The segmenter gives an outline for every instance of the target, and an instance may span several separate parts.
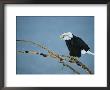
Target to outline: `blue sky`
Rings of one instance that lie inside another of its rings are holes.
[[[52,50],[62,55],[69,55],[69,52],[67,47],[65,43],[65,41],[60,40],[59,35],[65,32],[71,32],[75,35],[81,38],[89,45],[91,52],[94,52],[94,17],[92,16],[17,16],[16,19],[16,39],[27,40],[33,41],[35,42],[37,41],[43,44]],[[51,58],[45,58],[41,56],[37,55],[18,54],[17,53],[16,64],[16,73],[19,74],[73,74],[73,72],[71,70],[64,66],[56,60]],[[82,58],[81,56],[80,61],[87,65],[93,73],[94,71],[94,56],[85,54],[87,55],[82,55]],[[25,44],[17,43],[17,50],[37,50],[37,51],[46,53],[45,51],[41,49],[30,44]],[[81,73],[85,73],[85,71],[76,65],[74,64],[72,64],[73,67]]]

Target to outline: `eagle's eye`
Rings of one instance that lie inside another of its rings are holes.
[[[61,37],[64,38],[66,36],[64,35]]]

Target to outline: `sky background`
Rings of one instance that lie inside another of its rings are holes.
[[[63,34],[65,32],[71,32],[75,35],[81,38],[87,43],[90,48],[90,52],[94,52],[94,17],[92,16],[17,16],[16,19],[16,39],[33,41],[35,42],[37,41],[48,47],[49,49],[53,50],[61,55],[69,55],[69,52],[65,42],[59,38],[59,35]],[[56,60],[48,57],[49,58],[45,58],[39,55],[20,54],[17,53],[16,60],[16,74],[73,74],[73,71],[64,66]],[[86,54],[81,56],[80,61],[87,65],[89,69],[93,72],[94,72],[94,56]],[[25,43],[18,43],[18,41],[16,45],[17,50],[38,50],[36,51],[47,53],[43,50],[33,45]],[[81,73],[83,74],[87,72],[75,64],[71,64],[72,67],[77,70]]]

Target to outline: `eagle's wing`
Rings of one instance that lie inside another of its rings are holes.
[[[71,51],[72,45],[71,41],[66,41],[66,44],[69,50],[70,51]]]
[[[79,37],[77,38],[80,45],[80,49],[82,50],[85,49],[83,50],[88,51],[90,49],[88,45],[80,38]]]

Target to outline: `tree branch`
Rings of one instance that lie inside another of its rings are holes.
[[[37,42],[36,43],[31,41],[23,40],[15,40],[18,42],[24,42],[22,43],[26,42],[24,43],[29,43],[34,45],[47,51],[48,53],[49,54],[45,54],[41,53],[43,54],[41,55],[46,57],[49,56],[58,60],[63,63],[64,61],[67,61],[71,63],[75,63],[83,69],[87,71],[89,74],[93,74],[91,70],[84,64],[80,61],[79,62],[78,58],[72,56],[68,56],[60,55],[57,53],[49,49],[45,46],[44,46],[41,44]],[[72,68],[67,65],[64,65],[70,68],[70,69]],[[47,55],[48,56],[46,56],[46,55]],[[64,64],[65,64],[66,63],[64,63]]]
[[[37,51],[17,51],[17,53],[32,54],[39,55],[40,55],[44,57],[49,57],[57,59],[61,62],[60,63],[64,64],[62,65],[67,67],[77,74],[81,74],[72,67],[63,61],[60,61],[60,58],[57,58],[52,56],[48,54],[41,53]]]

